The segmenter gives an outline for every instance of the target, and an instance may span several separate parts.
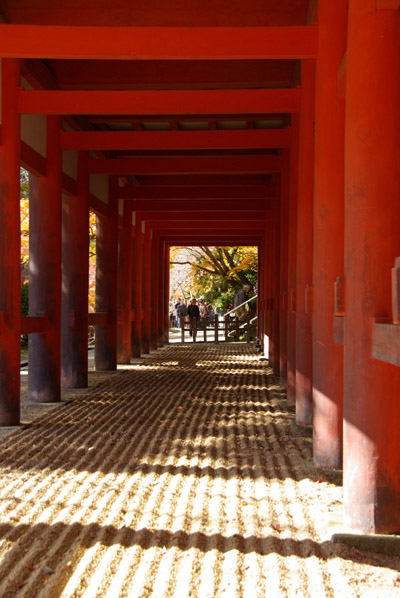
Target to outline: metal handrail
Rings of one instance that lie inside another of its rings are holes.
[[[241,304],[235,307],[224,315],[223,317],[225,317],[238,309],[243,306],[252,301],[256,299],[258,295],[257,294],[255,295]]]
[[[258,316],[257,315],[248,321],[244,321],[239,327],[240,331],[241,330],[247,327],[248,324],[252,325],[255,321],[257,321]],[[228,336],[234,336],[236,332],[236,330],[230,330],[232,331],[228,332]]]

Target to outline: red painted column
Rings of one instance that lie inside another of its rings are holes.
[[[400,418],[400,367],[371,358],[373,317],[391,316],[391,272],[396,256],[400,256],[400,204],[399,200],[400,178],[400,51],[400,13],[397,9],[378,10],[376,0],[349,0],[345,143],[345,254],[346,310],[344,334],[344,503],[345,523],[364,532],[389,533],[400,531],[400,435],[398,429]]]
[[[89,175],[87,166],[88,154],[84,152],[78,152],[78,193],[76,197],[64,196],[63,201],[62,230],[62,332],[61,355],[61,387],[66,388],[83,388],[88,386],[88,291],[89,281],[88,277],[89,257]]]
[[[290,154],[289,150],[283,150],[282,154],[283,162],[280,184],[280,290],[280,313],[280,326],[279,330],[280,334],[280,386],[287,389],[287,349],[288,313],[287,309],[288,301],[288,219],[289,215],[290,175]]]
[[[299,425],[312,426],[312,311],[310,299],[312,288],[306,301],[307,287],[312,287],[313,269],[313,212],[314,190],[314,129],[315,107],[315,60],[303,60],[302,65],[302,101],[299,128],[299,175],[297,217],[297,307],[296,330],[296,421]]]
[[[132,206],[129,201],[124,201],[123,208],[123,224],[120,230],[119,249],[119,269],[118,286],[119,304],[118,343],[118,348],[117,359],[118,363],[129,364],[131,355],[131,331],[132,293]]]
[[[287,331],[287,398],[289,405],[294,405],[296,400],[296,296],[297,298],[296,287],[297,249],[297,205],[298,183],[298,148],[299,120],[298,115],[292,115],[293,137],[293,141],[290,152],[290,189],[289,204],[288,227],[288,308]]]
[[[134,243],[133,260],[133,296],[134,318],[132,326],[131,353],[132,357],[140,357],[141,353],[141,337],[142,315],[142,238],[142,219],[140,213],[136,211]]]
[[[164,286],[165,280],[165,242],[159,239],[158,248],[159,255],[158,262],[158,286],[157,290],[158,300],[158,310],[157,333],[157,346],[162,347],[165,341],[164,336],[164,302],[165,290]]]
[[[164,264],[165,268],[164,281],[164,334],[165,344],[169,344],[169,329],[170,325],[169,314],[169,297],[170,275],[170,245],[166,243],[165,248],[165,255]]]
[[[2,59],[2,144],[0,148],[0,426],[18,425],[20,421],[20,334],[21,322],[20,318],[21,294],[20,250],[20,119],[17,108],[18,102],[18,88],[20,81],[20,72],[19,61],[15,59]]]
[[[151,266],[150,273],[151,271],[150,292],[150,350],[157,350],[158,313],[158,261],[159,257],[158,248],[158,235],[156,231],[152,230],[151,241]]]
[[[273,245],[272,258],[272,327],[273,349],[273,370],[275,375],[279,375],[280,369],[280,303],[279,299],[280,283],[280,203],[278,198],[275,198],[272,213],[272,241]]]
[[[337,276],[343,276],[344,264],[344,123],[343,101],[337,97],[338,69],[346,50],[347,36],[347,0],[319,0],[319,46],[316,70],[315,160],[313,285],[314,289],[314,310],[312,318],[313,336],[313,434],[314,462],[321,467],[341,469],[342,465],[343,393],[343,346],[334,343],[334,283]]]
[[[96,250],[96,312],[106,312],[108,316],[107,325],[96,325],[95,336],[95,370],[115,370],[117,365],[117,331],[118,309],[118,221],[119,215],[118,210],[117,187],[118,182],[117,177],[111,176],[109,184],[109,212],[108,217],[97,217]]]
[[[143,308],[142,331],[142,353],[145,354],[149,353],[150,349],[150,292],[151,270],[151,230],[149,225],[146,221],[145,226],[143,249],[143,285],[142,304]]]
[[[264,291],[263,308],[263,354],[265,358],[269,359],[270,355],[270,346],[269,348],[270,341],[269,334],[270,336],[269,325],[269,307],[270,285],[269,269],[270,265],[269,255],[270,245],[270,223],[268,222],[265,229],[265,237],[262,248],[263,260],[263,266],[262,270],[263,274],[263,287]]]
[[[62,267],[61,263],[62,253],[62,194],[61,190],[62,158],[59,139],[61,124],[60,116],[49,116],[47,119],[46,178],[38,177],[31,174],[29,181],[29,195],[30,199],[29,224],[30,235],[29,242],[29,313],[32,317],[47,314],[47,331],[43,334],[32,333],[29,338],[29,346],[28,399],[35,402],[58,402],[61,397],[60,389],[61,383],[60,373],[61,363],[61,289]]]

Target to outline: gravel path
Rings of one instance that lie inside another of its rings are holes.
[[[313,452],[309,434],[293,426],[293,416],[272,373],[250,345],[188,345],[167,346],[138,363],[37,419],[29,428],[16,431],[1,438],[0,519],[0,597],[29,598],[149,598],[214,598],[303,597],[374,598],[400,596],[400,558],[361,553],[351,548],[330,543],[325,524],[326,518],[341,509],[342,489],[309,464]]]

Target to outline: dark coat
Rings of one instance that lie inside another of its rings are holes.
[[[197,318],[201,317],[200,316],[199,307],[196,305],[192,305],[192,304],[188,306],[188,314],[190,319]]]

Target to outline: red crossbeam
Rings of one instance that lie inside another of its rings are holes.
[[[208,212],[222,212],[225,214],[228,212],[240,212],[240,215],[247,211],[251,212],[271,209],[271,204],[270,200],[263,199],[249,200],[226,200],[204,199],[202,201],[194,200],[132,200],[131,202],[133,211],[160,212],[166,211],[169,212],[185,212],[189,211]]]
[[[137,187],[127,186],[119,189],[118,195],[120,199],[162,200],[215,199],[258,199],[271,198],[276,196],[276,187],[273,185],[268,185],[250,186],[226,186],[180,187],[158,187],[154,186],[142,187]]]
[[[89,115],[109,113],[113,114],[142,115],[184,115],[243,114],[288,113],[298,112],[300,108],[301,88],[290,88],[286,89],[244,89],[222,90],[175,90],[127,91],[123,90],[103,91],[65,91],[19,90],[18,109],[21,114],[36,114]]]
[[[246,149],[283,148],[290,147],[292,136],[291,127],[286,129],[256,130],[194,131],[61,131],[60,141],[62,150],[161,150]]]
[[[298,59],[315,58],[317,51],[317,26],[257,27],[120,27],[13,25],[5,24],[0,26],[0,55],[4,57],[28,58],[146,60],[216,60],[233,59],[237,60],[260,59]]]
[[[256,173],[260,174],[280,171],[282,163],[281,156],[266,156],[244,157],[217,157],[207,158],[203,157],[193,158],[161,158],[111,159],[89,159],[89,172],[97,174],[167,174],[224,173],[230,172],[235,174]]]

